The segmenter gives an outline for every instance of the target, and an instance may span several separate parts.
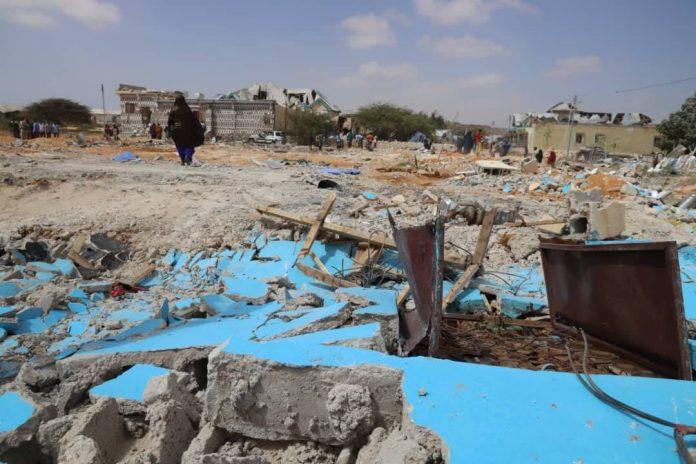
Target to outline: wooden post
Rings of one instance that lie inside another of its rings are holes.
[[[299,253],[296,261],[308,255],[311,250],[312,245],[319,233],[326,217],[329,213],[336,199],[336,192],[332,192],[325,201],[316,219],[310,229]]]

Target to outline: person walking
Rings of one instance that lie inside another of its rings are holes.
[[[541,148],[534,147],[533,149],[535,153],[535,158],[538,163],[541,164],[543,160],[543,152]]]
[[[170,128],[175,145],[181,161],[182,166],[187,165],[191,165],[195,151],[195,147],[202,145],[204,141],[204,132],[200,123],[188,105],[183,95],[179,94],[175,99],[174,105],[169,115],[167,124]]]

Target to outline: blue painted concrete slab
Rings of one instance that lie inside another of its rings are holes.
[[[487,306],[485,302],[485,298],[477,288],[464,288],[459,294],[450,304],[447,309],[450,312],[473,313],[478,313],[487,311]],[[453,285],[452,283],[447,281],[443,283],[443,294],[446,295],[451,289]]]
[[[4,328],[0,327],[0,341],[1,341],[5,339],[7,335],[7,331]]]
[[[3,411],[0,415],[0,433],[3,433],[15,430],[31,418],[34,412],[34,408],[32,404],[25,400],[17,392],[5,392],[0,395],[0,411]]]
[[[45,282],[49,282],[56,278],[59,274],[48,272],[42,272],[40,271],[35,274],[36,279],[37,279],[45,283]]]
[[[82,303],[72,302],[68,302],[67,305],[68,309],[75,313],[82,314],[87,312],[87,307],[86,305]]]
[[[256,337],[263,339],[266,338],[276,337],[288,332],[300,329],[316,322],[336,316],[347,304],[346,302],[341,302],[336,304],[311,310],[306,314],[290,321],[286,322],[279,318],[275,318],[271,319],[257,329],[255,333]]]
[[[41,261],[34,261],[27,263],[26,268],[35,271],[55,273],[60,273],[60,268],[54,264]]]
[[[189,298],[178,300],[174,303],[175,308],[178,309],[185,309],[189,308],[194,305],[200,304],[201,300],[200,298],[196,297],[194,298]]]
[[[237,295],[242,297],[255,299],[256,298],[261,298],[265,296],[269,290],[268,284],[256,280],[245,278],[238,278],[222,277],[225,285],[225,293],[231,295]]]
[[[395,290],[373,288],[353,287],[340,289],[335,293],[352,294],[366,299],[375,304],[353,311],[356,314],[367,314],[391,316],[397,316],[397,310],[396,301],[397,293]]]
[[[16,307],[12,305],[8,306],[0,306],[0,317],[11,317],[15,314],[16,310]]]
[[[536,312],[541,310],[547,306],[545,301],[541,299],[529,297],[525,297],[503,294],[498,294],[497,297],[499,310],[502,315],[511,318],[516,318],[526,313]]]
[[[20,293],[22,289],[19,285],[13,282],[0,282],[0,298],[10,298],[14,297]]]
[[[85,303],[89,301],[89,295],[83,290],[79,288],[74,288],[67,296],[69,299],[81,301]]]
[[[236,310],[243,308],[246,304],[239,302],[235,301],[223,295],[205,295],[200,298],[202,302],[211,308],[215,313],[226,314],[232,313]]]
[[[159,376],[166,375],[171,370],[150,364],[136,364],[117,377],[92,388],[90,390],[91,395],[125,399],[135,401],[143,401],[144,392],[150,380]]]
[[[153,313],[138,310],[126,309],[111,312],[107,318],[110,320],[119,320],[133,322],[138,322],[150,319],[153,317]]]
[[[72,261],[68,259],[64,259],[60,258],[55,260],[54,265],[59,269],[60,273],[66,276],[70,277],[74,277],[77,275],[77,271]]]
[[[35,318],[43,316],[43,309],[38,307],[30,307],[20,310],[16,315],[16,319],[19,321],[24,321]]]
[[[369,191],[364,191],[366,192],[362,192],[362,195],[365,199],[370,200],[376,200],[377,198],[377,194],[373,192]]]
[[[82,321],[71,321],[68,325],[68,333],[72,336],[78,336],[83,334],[87,329],[87,323]]]
[[[314,242],[312,246],[312,251],[333,275],[344,275],[350,272],[355,266],[350,254],[352,245],[349,243],[328,243]],[[301,262],[306,265],[310,266],[314,266],[313,261],[311,257],[305,257]]]

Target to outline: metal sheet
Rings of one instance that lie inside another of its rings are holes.
[[[399,252],[399,256],[410,286],[416,308],[407,312],[400,311],[399,324],[400,338],[402,342],[402,350],[408,353],[426,336],[436,304],[436,275],[441,274],[443,266],[436,266],[437,258],[442,259],[444,243],[444,231],[439,242],[441,248],[437,251],[436,228],[434,222],[419,226],[401,229],[396,229],[390,214],[394,238]],[[441,223],[440,228],[444,230]]]
[[[552,321],[557,329],[576,334],[576,328],[582,328],[593,343],[602,345],[638,362],[665,376],[692,380],[692,369],[687,340],[676,242],[626,243],[590,245],[542,239],[541,255]]]

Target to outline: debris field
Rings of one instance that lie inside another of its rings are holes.
[[[581,381],[583,369],[602,390],[637,409],[678,424],[696,424],[696,384],[692,381],[696,344],[696,168],[683,150],[675,150],[655,167],[639,157],[612,157],[590,161],[561,158],[553,169],[514,152],[507,158],[463,156],[445,144],[425,153],[420,144],[381,141],[374,152],[357,149],[314,151],[290,144],[262,148],[225,142],[202,146],[195,166],[181,167],[171,144],[133,140],[121,143],[45,139],[20,147],[0,138],[0,463],[327,463],[684,462],[670,427],[619,410],[595,396]]]

